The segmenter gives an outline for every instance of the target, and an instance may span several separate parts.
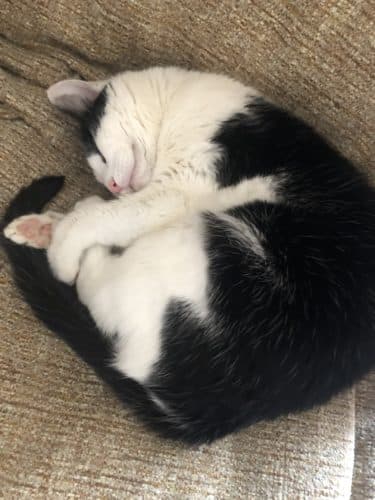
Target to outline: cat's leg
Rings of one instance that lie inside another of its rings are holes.
[[[102,334],[113,339],[113,356],[112,365],[122,373],[140,382],[150,373],[151,368],[158,358],[160,349],[160,332],[162,324],[163,312],[167,304],[167,300],[164,293],[155,294],[155,286],[163,284],[158,281],[162,278],[157,270],[160,265],[160,259],[153,263],[152,246],[147,245],[147,254],[142,249],[142,242],[136,243],[121,255],[114,255],[108,247],[97,245],[87,250],[82,259],[76,283],[77,290],[80,301],[85,304]],[[161,278],[156,278],[155,273]]]
[[[78,210],[83,208],[85,209],[87,208],[96,206],[107,202],[100,197],[96,195],[93,195],[77,202],[74,207],[74,210]]]
[[[48,211],[42,214],[28,214],[14,219],[4,230],[4,235],[9,239],[17,244],[24,245],[39,249],[44,249],[48,248],[51,241],[53,231],[57,224],[64,216],[64,215],[54,211]]]
[[[109,271],[109,266],[113,266],[111,259],[110,260],[111,254],[109,248],[101,245],[95,245],[87,250],[83,256],[82,259],[76,285],[77,285],[77,289],[81,299],[85,303],[87,302],[86,298],[91,289],[98,289],[101,284],[102,284],[103,278],[108,278]]]
[[[100,245],[95,245],[87,250],[82,258],[76,284],[77,292],[80,300],[89,310],[93,318],[103,333],[110,335],[117,333],[116,326],[112,325],[111,320],[116,315],[112,314],[111,295],[112,282],[118,273],[118,269],[116,265],[116,255],[112,253],[111,248]]]
[[[96,244],[100,244],[108,246],[126,246],[140,236],[152,230],[160,228],[169,222],[179,218],[186,213],[186,201],[185,194],[179,191],[168,192],[158,187],[149,188],[121,199],[115,200],[92,207],[80,208],[71,212],[57,227],[48,251],[48,257],[52,270],[57,278],[67,283],[73,283],[78,273],[82,254],[89,248]]]
[[[155,182],[138,192],[116,200],[72,211],[56,228],[51,245],[48,250],[48,259],[56,277],[65,283],[73,283],[78,273],[81,256],[87,249],[96,244],[125,247],[143,235],[175,223],[186,216],[206,211],[223,211],[245,203],[260,201],[275,201],[276,193],[272,176],[251,178],[235,186],[222,189],[218,191],[213,187],[209,187],[205,184],[184,185],[183,188],[167,187]]]
[[[18,244],[24,245],[39,249],[44,249],[48,248],[52,237],[52,233],[58,222],[63,219],[66,215],[51,210],[40,214],[36,214],[32,213],[16,218],[5,228],[4,233],[7,238]],[[84,199],[76,203],[74,209],[85,209],[105,203],[105,200],[95,195]]]
[[[179,298],[192,304],[194,310],[204,318],[207,313],[207,304],[206,297],[208,264],[203,236],[204,230],[200,217],[194,217],[168,228],[144,236],[133,243],[120,255],[113,255],[108,247],[98,245],[89,249],[83,256],[76,284],[79,298],[87,307],[100,330],[113,338],[113,356],[112,365],[125,375],[143,383],[150,374],[161,353],[161,336],[166,310],[171,303]]]

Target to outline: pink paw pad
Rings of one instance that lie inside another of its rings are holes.
[[[16,243],[25,245],[40,249],[47,249],[51,242],[54,221],[59,217],[58,215],[42,214],[30,214],[14,220],[5,228],[4,235]]]
[[[51,240],[52,228],[52,223],[43,223],[42,221],[35,217],[22,222],[17,225],[16,229],[19,235],[24,237],[26,242],[31,245],[38,248],[47,248]]]

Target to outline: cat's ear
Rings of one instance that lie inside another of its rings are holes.
[[[84,113],[96,99],[105,86],[108,81],[93,81],[89,82],[81,80],[63,80],[52,85],[47,91],[47,96],[51,103],[61,109],[78,115]]]

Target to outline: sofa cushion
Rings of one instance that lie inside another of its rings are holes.
[[[121,69],[170,64],[228,73],[259,89],[312,124],[342,152],[370,173],[373,140],[369,108],[371,97],[370,1],[291,2],[269,1],[240,2],[207,0],[175,1],[61,0],[42,2],[27,0],[3,0],[1,6],[0,154],[0,203],[2,208],[20,186],[43,174],[66,174],[67,185],[55,204],[64,210],[83,195],[100,192],[87,167],[79,143],[76,121],[49,106],[44,89],[59,79],[75,77],[100,78]],[[35,319],[14,288],[5,258],[1,253],[0,268],[0,406],[0,490],[5,498],[289,498],[349,498],[352,480],[354,439],[354,389],[341,395],[323,407],[253,427],[211,445],[189,449],[178,443],[161,440],[143,427],[79,359]]]

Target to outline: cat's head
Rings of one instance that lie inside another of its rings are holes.
[[[47,92],[48,97],[52,104],[61,109],[79,116],[81,120],[82,138],[88,162],[97,180],[114,194],[139,190],[149,183],[152,173],[152,166],[145,138],[144,130],[137,121],[137,114],[132,101],[127,94],[126,86],[121,85],[115,80],[88,82],[80,80],[65,80],[52,85]]]

